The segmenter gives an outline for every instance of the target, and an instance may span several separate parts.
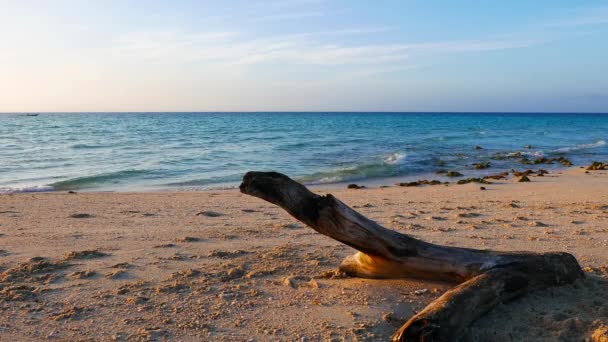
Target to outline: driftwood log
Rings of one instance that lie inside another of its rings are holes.
[[[444,294],[408,320],[393,336],[393,341],[452,341],[458,339],[470,324],[497,305],[532,291],[573,282],[584,275],[577,261],[571,254],[558,252],[546,253],[512,252],[501,252],[442,246],[428,243],[383,227],[355,211],[330,194],[323,196],[312,193],[303,185],[282,174],[274,172],[247,172],[240,187],[240,192],[260,198],[283,208],[291,215],[320,233],[339,241],[360,251],[346,258],[340,266],[341,270],[352,276],[371,278],[400,278],[411,277],[455,282],[460,284]]]

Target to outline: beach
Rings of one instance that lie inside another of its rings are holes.
[[[355,251],[305,226],[274,205],[231,189],[189,192],[63,192],[0,194],[0,340],[171,340],[196,341],[203,340],[248,341],[385,340],[410,317],[455,284],[409,279],[364,279],[347,277],[336,271],[341,260]],[[319,185],[311,188],[319,194],[330,193],[364,215],[386,227],[435,244],[505,251],[572,252],[586,272],[586,278],[570,285],[539,291],[495,308],[468,329],[462,341],[578,341],[600,336],[608,321],[608,173],[574,167],[550,172],[542,177],[530,175],[531,182],[520,183],[513,176],[487,184],[395,186],[354,189]]]

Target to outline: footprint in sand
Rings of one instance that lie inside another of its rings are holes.
[[[122,269],[116,269],[106,273],[105,276],[106,278],[115,280],[116,279],[124,279],[129,277],[129,276],[126,270]]]
[[[97,273],[94,271],[89,270],[86,270],[82,271],[78,271],[70,273],[68,276],[69,277],[73,279],[85,279],[90,278],[96,275]]]
[[[102,252],[98,250],[85,250],[83,251],[73,251],[65,254],[64,256],[64,260],[75,260],[88,259],[99,258],[109,256],[109,254],[107,253]]]

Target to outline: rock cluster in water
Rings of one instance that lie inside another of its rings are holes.
[[[491,166],[490,162],[478,162],[480,163],[475,163],[471,165],[476,169],[486,169],[490,167]]]
[[[513,153],[505,154],[498,153],[491,157],[492,159],[497,160],[514,159],[519,160],[519,162],[525,165],[550,164],[557,162],[565,166],[573,166],[573,164],[570,160],[563,156],[550,158],[546,157],[538,157],[534,159],[531,159],[523,154],[522,152],[517,152]]]

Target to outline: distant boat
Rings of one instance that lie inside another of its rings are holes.
[[[25,114],[25,116],[35,117],[39,115],[38,113],[29,113]]]

